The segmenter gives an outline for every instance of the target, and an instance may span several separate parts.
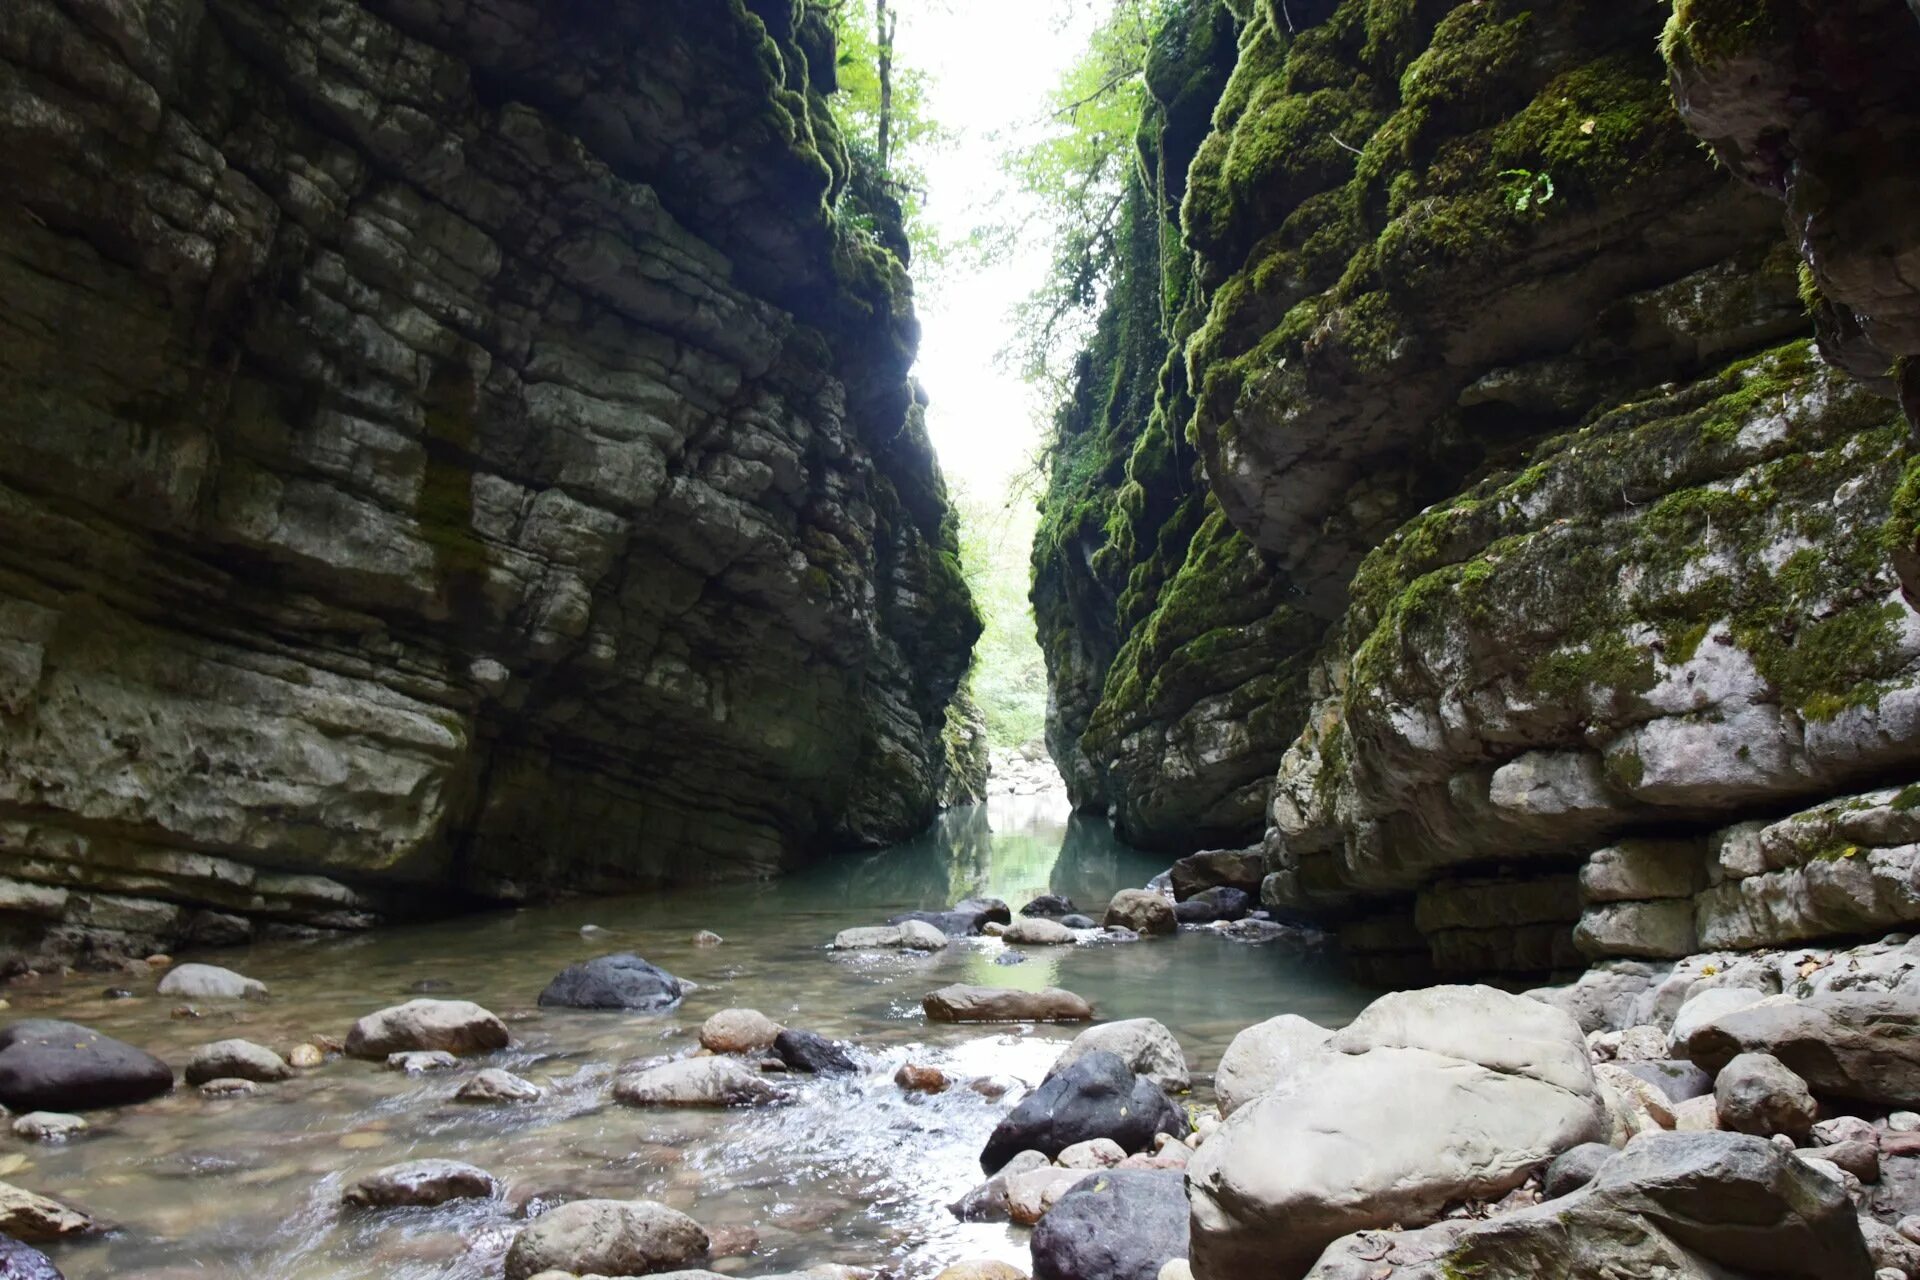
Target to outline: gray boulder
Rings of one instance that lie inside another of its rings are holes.
[[[1216,1100],[1223,1118],[1288,1081],[1311,1064],[1326,1056],[1333,1032],[1297,1015],[1285,1014],[1247,1028],[1235,1036],[1221,1060],[1215,1076]]]
[[[1660,1090],[1670,1101],[1677,1103],[1708,1095],[1714,1091],[1714,1078],[1693,1064],[1677,1058],[1639,1061],[1624,1061],[1619,1064],[1624,1070]]]
[[[36,1249],[20,1241],[0,1236],[0,1280],[64,1280],[62,1274],[48,1257]]]
[[[1768,1052],[1801,1077],[1816,1095],[1900,1107],[1920,1099],[1920,989],[1905,987],[1892,992],[1824,989],[1805,999],[1778,998],[1727,1012],[1692,1027],[1683,1041],[1686,1056],[1708,1071],[1717,1072],[1743,1052]]]
[[[596,1010],[632,1010],[652,1012],[670,1009],[680,1002],[688,988],[683,981],[632,953],[620,953],[600,957],[568,966],[548,984],[537,1000],[540,1006]]]
[[[1215,887],[1229,887],[1244,893],[1251,899],[1258,900],[1267,871],[1264,854],[1258,847],[1244,850],[1221,850],[1201,852],[1178,859],[1169,870],[1168,881],[1175,898],[1184,901]]]
[[[518,1234],[508,1251],[504,1271],[506,1280],[524,1280],[548,1270],[582,1275],[639,1276],[682,1268],[706,1255],[709,1243],[707,1233],[687,1215],[651,1201],[585,1200],[565,1204],[538,1217]]]
[[[730,1107],[763,1105],[785,1101],[788,1094],[730,1057],[696,1057],[668,1063],[614,1080],[613,1098],[622,1105],[641,1107]]]
[[[858,1071],[858,1066],[839,1044],[824,1036],[805,1030],[783,1029],[775,1039],[773,1047],[775,1053],[790,1070],[812,1074],[848,1074]]]
[[[1042,918],[1023,918],[1007,928],[1002,936],[1004,941],[1010,945],[1041,946],[1071,945],[1077,940],[1073,931],[1054,920]]]
[[[1392,1280],[1542,1280],[1613,1280],[1662,1276],[1675,1280],[1871,1280],[1874,1269],[1851,1205],[1839,1186],[1761,1138],[1725,1133],[1645,1134],[1603,1166],[1588,1186],[1565,1197],[1480,1222],[1452,1221],[1410,1233],[1362,1233],[1335,1242],[1307,1274],[1310,1280],[1378,1280],[1383,1255],[1392,1254]],[[1299,1273],[1281,1271],[1275,1280],[1290,1280]]]
[[[1715,1082],[1716,1105],[1723,1129],[1765,1137],[1783,1133],[1797,1142],[1806,1141],[1818,1116],[1818,1109],[1805,1081],[1770,1054],[1749,1052],[1735,1056],[1720,1072]]]
[[[930,993],[922,1001],[924,1012],[931,1021],[953,1023],[1049,1022],[1064,1023],[1092,1021],[1093,1008],[1084,998],[1063,989],[1049,988],[1038,991],[1025,991],[955,984]]]
[[[1383,997],[1330,1041],[1330,1049],[1274,1090],[1235,1111],[1194,1155],[1187,1169],[1193,1212],[1192,1257],[1196,1276],[1302,1275],[1326,1246],[1348,1232],[1431,1221],[1459,1200],[1499,1200],[1559,1153],[1605,1136],[1605,1113],[1581,1032],[1570,1016],[1546,1004],[1484,987],[1443,987]]]
[[[479,1072],[463,1083],[454,1096],[457,1102],[482,1105],[532,1102],[542,1097],[542,1089],[523,1078],[502,1069],[490,1068]]]
[[[157,987],[157,995],[184,999],[231,999],[264,998],[269,993],[266,984],[221,967],[202,964],[188,963],[175,966],[164,975]]]
[[[0,1104],[14,1111],[77,1111],[133,1104],[165,1093],[172,1089],[175,1077],[166,1063],[140,1049],[71,1022],[35,1019],[16,1022],[0,1032]]]
[[[441,1050],[457,1055],[489,1052],[507,1047],[511,1040],[505,1024],[492,1013],[472,1002],[418,999],[362,1017],[350,1030],[344,1049],[349,1056],[383,1061],[394,1053]]]
[[[1077,913],[1077,908],[1071,899],[1062,895],[1049,893],[1038,896],[1020,909],[1021,916],[1058,919]]]
[[[1158,1132],[1184,1138],[1190,1130],[1185,1114],[1152,1080],[1136,1075],[1117,1054],[1095,1049],[1047,1080],[1004,1118],[991,1134],[980,1158],[983,1171],[993,1174],[1021,1151],[1037,1150],[1052,1158],[1074,1144],[1101,1137],[1112,1139],[1127,1153],[1149,1151]]]
[[[962,901],[943,911],[918,910],[901,913],[890,918],[886,924],[897,926],[912,922],[927,923],[951,938],[980,934],[988,923],[1012,924],[1012,914],[1006,903],[997,899],[974,898]]]
[[[1585,1143],[1564,1152],[1553,1160],[1542,1177],[1542,1194],[1549,1199],[1567,1195],[1589,1184],[1603,1165],[1613,1158],[1616,1153],[1614,1148],[1603,1143]]]
[[[350,1205],[373,1208],[434,1206],[454,1200],[491,1198],[498,1185],[491,1174],[470,1164],[440,1159],[426,1159],[390,1166],[363,1177],[344,1193],[343,1200]]]
[[[1115,1169],[1096,1173],[1065,1192],[1035,1228],[1031,1241],[1034,1280],[1157,1280],[1165,1264],[1188,1256],[1189,1212],[1182,1174],[1177,1171]]]
[[[1114,896],[1105,914],[1103,922],[1108,927],[1118,926],[1142,935],[1169,934],[1176,931],[1178,923],[1173,903],[1159,893],[1141,890],[1124,890]]]
[[[293,1068],[275,1052],[261,1045],[242,1039],[228,1039],[203,1046],[195,1051],[186,1065],[184,1076],[189,1085],[199,1085],[215,1079],[240,1079],[261,1083],[270,1083],[286,1080],[294,1074]]]
[[[1191,1079],[1184,1053],[1176,1037],[1162,1023],[1150,1018],[1138,1018],[1097,1025],[1081,1033],[1054,1062],[1046,1078],[1053,1078],[1092,1052],[1104,1050],[1118,1055],[1131,1071],[1150,1080],[1170,1094],[1184,1093],[1191,1088]]]

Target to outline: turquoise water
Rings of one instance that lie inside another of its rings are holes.
[[[1063,799],[1011,798],[947,814],[928,835],[882,853],[842,857],[778,882],[570,902],[317,942],[271,944],[198,956],[268,982],[272,999],[229,1007],[203,1002],[199,1019],[173,1017],[178,1001],[153,995],[153,979],[84,975],[11,990],[12,1016],[67,1016],[147,1047],[180,1068],[196,1045],[239,1035],[285,1052],[318,1035],[342,1037],[356,1017],[421,993],[478,1001],[510,1021],[514,1046],[462,1070],[413,1078],[341,1058],[250,1097],[212,1102],[187,1089],[147,1105],[92,1116],[93,1130],[64,1147],[0,1138],[0,1179],[73,1201],[116,1229],[108,1236],[50,1250],[70,1280],[274,1277],[278,1280],[477,1280],[499,1276],[501,1257],[528,1209],[579,1196],[657,1199],[753,1245],[751,1254],[715,1259],[711,1269],[747,1277],[827,1262],[884,1267],[918,1280],[963,1257],[1027,1261],[1024,1229],[955,1222],[944,1206],[978,1180],[977,1152],[1008,1104],[960,1088],[936,1097],[902,1095],[891,1075],[906,1060],[935,1064],[957,1077],[998,1076],[1035,1084],[1075,1028],[959,1028],[927,1025],[919,999],[951,981],[1025,988],[1062,985],[1092,1000],[1102,1019],[1155,1016],[1177,1033],[1197,1074],[1195,1102],[1226,1044],[1240,1027],[1284,1011],[1338,1025],[1369,998],[1324,963],[1197,929],[1164,940],[1028,949],[1025,964],[998,964],[1001,942],[970,938],[937,955],[841,955],[823,949],[838,930],[985,892],[1018,906],[1041,892],[1064,892],[1096,918],[1114,891],[1144,884],[1166,861],[1119,845],[1103,821],[1068,816]],[[796,1103],[756,1112],[638,1111],[610,1104],[606,1088],[619,1063],[689,1052],[710,1013],[741,1004],[856,1045],[863,1073],[838,1081],[791,1077]],[[573,960],[629,949],[700,985],[679,1008],[659,1016],[538,1010],[534,999],[553,974]],[[431,1156],[465,1160],[494,1172],[504,1189],[497,1201],[370,1214],[339,1209],[344,1186],[382,1165]],[[538,1104],[473,1109],[448,1100],[475,1065],[504,1066],[545,1088]],[[718,948],[691,945],[702,928],[724,935]],[[135,1000],[105,1000],[107,985],[133,986]]]

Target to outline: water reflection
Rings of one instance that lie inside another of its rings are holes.
[[[837,858],[782,882],[566,903],[337,940],[264,946],[203,957],[268,981],[274,998],[177,1020],[145,981],[136,1000],[105,1001],[98,975],[9,991],[14,1014],[66,1016],[149,1047],[179,1067],[197,1044],[238,1035],[284,1049],[436,983],[435,995],[477,1000],[511,1020],[516,1045],[489,1061],[531,1078],[548,1092],[531,1107],[477,1110],[448,1101],[463,1073],[413,1078],[342,1060],[251,1097],[212,1103],[189,1091],[96,1119],[95,1131],[67,1147],[33,1147],[5,1138],[9,1182],[70,1197],[120,1228],[116,1235],[55,1250],[69,1280],[275,1277],[284,1280],[492,1280],[525,1208],[581,1195],[659,1198],[713,1226],[752,1227],[759,1239],[752,1257],[716,1259],[713,1270],[747,1277],[828,1262],[886,1266],[919,1280],[966,1256],[1025,1262],[1025,1233],[1011,1227],[955,1223],[942,1207],[977,1178],[977,1150],[1005,1107],[962,1089],[932,1099],[901,1094],[890,1076],[909,1057],[963,1076],[994,1074],[1037,1080],[1073,1028],[969,1029],[927,1025],[918,1005],[926,991],[956,981],[1025,988],[1061,984],[1092,999],[1103,1018],[1157,1016],[1179,1035],[1203,1084],[1234,1031],[1283,1010],[1337,1024],[1367,998],[1326,967],[1196,930],[1165,940],[1028,950],[1024,964],[1000,964],[1001,943],[972,938],[939,955],[841,955],[822,949],[837,930],[984,892],[1018,905],[1044,891],[1065,893],[1096,917],[1114,891],[1146,882],[1165,862],[1119,845],[1101,820],[1069,817],[1063,800],[1029,796],[949,814],[927,835],[890,851]],[[762,1112],[644,1112],[608,1105],[605,1085],[620,1062],[688,1052],[702,1020],[734,1004],[855,1043],[864,1071],[850,1080],[798,1082],[795,1106]],[[532,1001],[550,976],[571,960],[630,948],[700,985],[679,1010],[648,1016],[536,1010]],[[338,1195],[349,1181],[390,1162],[431,1156],[466,1160],[494,1171],[506,1189],[498,1201],[385,1214],[342,1214]],[[691,934],[714,928],[726,945],[699,949]]]

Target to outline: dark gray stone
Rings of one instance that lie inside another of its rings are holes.
[[[1076,913],[1077,907],[1070,898],[1063,895],[1048,893],[1035,898],[1020,909],[1020,914],[1024,916],[1056,919]]]
[[[997,899],[973,898],[964,900],[943,911],[916,910],[898,914],[885,921],[890,925],[898,925],[914,919],[929,924],[951,937],[979,935],[987,923],[1012,924],[1012,913],[1007,904]]]
[[[1190,1213],[1181,1171],[1115,1169],[1094,1174],[1065,1194],[1034,1230],[1031,1243],[1034,1280],[1156,1280],[1167,1262],[1188,1257]]]
[[[1034,1149],[1052,1158],[1073,1144],[1105,1136],[1130,1153],[1150,1150],[1155,1134],[1165,1132],[1183,1138],[1190,1130],[1185,1114],[1153,1081],[1135,1075],[1118,1055],[1099,1049],[1083,1057],[1036,1089],[994,1129],[980,1159],[984,1171],[994,1173],[1018,1152]]]
[[[774,1052],[790,1070],[816,1074],[844,1074],[858,1071],[857,1065],[839,1045],[827,1037],[805,1030],[783,1029],[774,1040]]]
[[[33,1019],[17,1022],[0,1032],[0,1103],[17,1112],[46,1111],[69,1112],[131,1104],[164,1094],[174,1086],[173,1072],[165,1063],[141,1049],[71,1022]]]
[[[1542,1192],[1545,1197],[1551,1199],[1567,1195],[1589,1184],[1602,1166],[1616,1154],[1615,1148],[1602,1143],[1586,1143],[1572,1148],[1563,1153],[1550,1164],[1542,1180]]]
[[[64,1280],[62,1274],[47,1256],[27,1244],[0,1235],[0,1280]]]
[[[1683,1060],[1662,1060],[1626,1062],[1616,1064],[1629,1073],[1661,1090],[1670,1100],[1677,1103],[1708,1095],[1714,1091],[1714,1078],[1693,1064]]]
[[[687,986],[678,978],[630,953],[604,956],[569,966],[549,984],[537,1000],[541,1006],[589,1009],[666,1010],[680,1003]]]

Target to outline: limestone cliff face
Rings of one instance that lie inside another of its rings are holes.
[[[1719,89],[1772,86],[1762,111],[1723,107],[1723,155],[1768,157],[1768,180],[1712,164],[1688,130],[1718,82],[1678,61],[1668,84],[1677,42],[1665,2],[1247,4],[1232,70],[1188,174],[1181,222],[1192,282],[1158,408],[1166,436],[1198,454],[1178,491],[1131,465],[1094,482],[1128,518],[1084,526],[1077,555],[1040,548],[1041,576],[1154,578],[1154,554],[1172,551],[1165,586],[1111,612],[1112,654],[1075,747],[1092,775],[1128,775],[1127,750],[1182,723],[1157,697],[1168,684],[1253,695],[1234,713],[1236,767],[1266,772],[1267,810],[1238,837],[1265,840],[1268,902],[1343,922],[1350,951],[1381,974],[1570,968],[1586,960],[1838,936],[1920,919],[1899,789],[1920,767],[1920,624],[1898,580],[1906,530],[1908,429],[1886,393],[1910,305],[1906,205],[1835,188],[1847,153],[1911,145],[1913,80],[1868,69],[1900,60],[1883,42],[1915,25],[1904,4],[1879,4],[1880,37],[1840,23],[1880,64],[1774,26],[1773,56],[1829,57],[1879,89],[1852,99],[1881,114],[1825,172],[1804,95],[1733,67]],[[1167,846],[1215,844],[1223,834],[1168,810],[1136,820]],[[1200,532],[1156,541],[1176,496]],[[1800,226],[1795,244],[1780,237],[1779,173]],[[1800,244],[1814,254],[1818,294],[1796,281]],[[1132,792],[1109,785],[1101,800],[1126,811]],[[1806,830],[1773,828],[1804,808]]]
[[[0,13],[0,486],[0,920],[11,946],[146,945],[186,936],[240,936],[258,919],[343,925],[428,903],[769,873],[825,845],[893,840],[930,818],[944,765],[939,735],[978,627],[908,368],[917,334],[903,265],[851,216],[847,156],[825,108],[835,57],[825,20],[800,0],[627,0],[597,5],[429,0],[18,0]]]

